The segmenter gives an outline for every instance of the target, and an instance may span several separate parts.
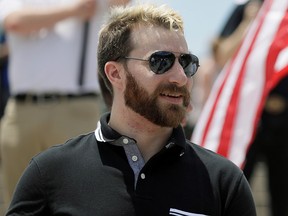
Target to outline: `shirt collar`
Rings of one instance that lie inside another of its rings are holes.
[[[98,121],[96,130],[95,131],[95,136],[98,142],[108,142],[115,145],[122,145],[124,136],[125,137],[130,139],[134,139],[122,135],[120,134],[109,126],[108,123],[110,117],[110,113],[107,113],[103,114],[99,121]],[[165,147],[170,148],[174,146],[179,146],[182,150],[183,154],[186,144],[186,140],[184,132],[182,127],[180,125],[176,128],[174,128],[172,134],[167,143]]]

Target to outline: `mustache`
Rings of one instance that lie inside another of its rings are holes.
[[[158,95],[164,92],[172,93],[181,94],[184,99],[184,105],[187,106],[189,105],[191,97],[191,93],[188,91],[187,87],[183,86],[180,87],[175,84],[170,83],[168,84],[163,84],[157,87],[156,91],[155,91],[157,95]]]

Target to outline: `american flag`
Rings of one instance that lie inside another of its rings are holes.
[[[241,168],[245,162],[245,157],[251,143],[255,135],[257,125],[263,109],[266,98],[271,90],[282,78],[288,74],[288,0],[265,0],[257,16],[249,28],[237,52],[226,65],[217,78],[213,86],[210,94],[200,115],[192,136],[191,141],[224,156],[232,161]]]

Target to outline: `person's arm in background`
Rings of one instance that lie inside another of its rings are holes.
[[[43,8],[33,7],[23,9],[13,12],[6,17],[3,24],[5,31],[10,32],[21,34],[29,34],[39,30],[43,28],[49,28],[53,26],[58,22],[65,19],[72,17],[79,17],[79,19],[87,20],[94,15],[97,7],[97,0],[78,0],[75,4],[64,6]]]
[[[213,51],[214,51],[215,59],[220,68],[223,68],[227,61],[231,58],[238,48],[250,24],[255,18],[262,4],[260,1],[256,0],[252,0],[245,6],[243,14],[243,18],[237,27],[231,34],[226,36],[226,35],[218,37],[215,41]]]

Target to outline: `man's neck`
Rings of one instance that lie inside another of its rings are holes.
[[[135,112],[130,109],[125,109],[125,111],[117,112],[112,108],[109,124],[114,130],[123,135],[127,136],[136,140],[139,149],[143,156],[145,161],[147,161],[164,147],[168,140],[171,135],[173,129],[168,127],[161,127],[154,124],[142,116]]]

